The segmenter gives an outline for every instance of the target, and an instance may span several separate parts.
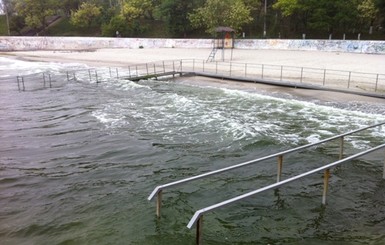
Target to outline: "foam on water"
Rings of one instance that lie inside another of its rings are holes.
[[[186,229],[186,222],[196,209],[245,192],[263,185],[274,183],[276,179],[276,160],[253,166],[165,192],[162,220],[155,220],[153,204],[146,199],[152,188],[157,185],[260,157],[295,146],[316,142],[325,138],[385,120],[383,105],[369,105],[357,103],[326,103],[298,100],[286,95],[278,94],[271,95],[225,88],[188,85],[174,81],[157,81],[153,80],[134,82],[116,78],[111,69],[98,69],[99,83],[86,66],[78,66],[85,71],[76,74],[76,79],[66,80],[66,69],[77,69],[78,65],[66,65],[0,60],[0,66],[13,65],[10,74],[20,74],[32,67],[30,72],[47,71],[62,73],[58,80],[63,80],[56,87],[19,92],[13,79],[4,80],[9,88],[5,91],[0,86],[0,138],[4,143],[0,145],[0,239],[7,244],[57,244],[66,243],[89,244],[188,244],[194,241],[192,232]],[[333,170],[330,204],[327,208],[319,208],[322,190],[322,176],[315,176],[284,188],[271,195],[251,199],[205,217],[205,241],[220,244],[226,243],[277,244],[288,241],[319,244],[338,238],[334,241],[367,243],[372,241],[382,244],[383,219],[383,188],[382,174],[383,152],[350,163],[349,167]],[[284,177],[302,172],[338,158],[338,143],[322,146],[285,158]],[[353,152],[385,141],[384,126],[346,138],[345,150]],[[30,80],[27,86],[34,82],[41,85],[41,80]]]

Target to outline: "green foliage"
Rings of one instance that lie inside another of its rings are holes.
[[[167,24],[168,30],[173,35],[186,37],[188,32],[192,30],[188,16],[192,12],[194,8],[200,1],[193,0],[189,1],[181,0],[164,0],[160,6],[159,9],[161,13]]]
[[[117,15],[112,18],[108,24],[103,24],[102,27],[102,35],[108,37],[112,37],[116,36],[116,31],[118,31],[121,36],[124,37],[130,37],[139,34],[143,32],[144,28],[140,23],[138,20],[134,20],[128,23],[126,19],[121,15]]]
[[[236,30],[240,30],[244,24],[250,23],[253,19],[251,16],[251,9],[244,4],[243,0],[207,0],[204,6],[199,8],[195,9],[195,11],[189,15],[189,18],[193,27],[198,28],[205,28],[207,33],[213,33],[216,27],[221,26],[227,26],[231,27]]]
[[[77,11],[72,11],[71,14],[71,22],[74,26],[81,27],[85,27],[90,28],[93,23],[97,23],[98,18],[101,16],[101,8],[92,3],[84,2],[83,2]]]
[[[273,8],[280,10],[283,16],[289,16],[294,14],[298,12],[296,11],[301,11],[303,8],[300,3],[299,0],[278,0],[273,6]]]
[[[6,20],[6,16],[4,15],[0,15],[0,36],[4,36],[8,35],[7,25]]]
[[[153,1],[149,0],[126,0],[123,5],[121,14],[128,20],[126,21],[131,21],[138,18],[143,16],[147,17],[152,18],[152,14],[154,10],[154,8]]]
[[[264,14],[264,0],[122,0],[0,0],[0,8],[7,8],[10,22],[11,34],[33,34],[37,32],[25,32],[32,29],[39,31],[45,28],[52,15],[60,15],[64,17],[71,17],[72,27],[67,20],[63,30],[63,35],[98,35],[102,30],[103,36],[114,36],[117,30],[125,37],[143,35],[148,37],[173,37],[197,37],[207,36],[204,32],[212,34],[213,30],[219,26],[228,26],[239,31],[245,31],[247,37],[260,37],[266,19],[268,37],[282,37],[287,38],[300,37],[302,33],[308,33],[307,37],[317,38],[322,37],[327,38],[329,33],[339,34],[344,33],[356,36],[359,32],[368,34],[369,26],[373,26],[374,33],[382,28],[385,32],[385,0],[267,0],[267,15]]]
[[[54,0],[16,0],[15,9],[17,13],[24,17],[26,25],[32,28],[38,29],[36,28],[42,27],[45,31],[46,23],[46,18],[53,15],[58,6],[58,2]]]
[[[100,34],[100,27],[98,26],[87,28],[76,27],[71,24],[70,22],[70,18],[68,17],[63,17],[53,25],[48,28],[46,32],[47,37],[48,36],[99,36]]]
[[[357,6],[358,13],[363,22],[368,22],[371,24],[377,16],[379,12],[379,10],[376,6],[375,4],[375,0],[364,0]]]

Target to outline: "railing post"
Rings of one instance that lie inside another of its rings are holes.
[[[379,78],[379,74],[377,74],[376,78],[375,91],[376,93],[377,91]]]
[[[281,82],[283,78],[283,66],[281,66],[280,80]]]
[[[182,76],[183,66],[183,60],[180,60],[180,76]]]
[[[24,78],[22,75],[21,79],[23,87],[23,91],[25,91],[25,87]]]
[[[218,61],[216,61],[216,73],[214,74],[217,74],[218,68]]]
[[[246,62],[245,67],[245,77],[247,77],[247,66],[248,64]]]
[[[92,80],[92,78],[90,69],[88,70],[89,74],[89,78],[91,82]]]
[[[50,88],[52,88],[51,74],[49,72],[48,76],[49,80]]]
[[[156,75],[156,67],[154,62],[153,66],[154,70],[154,74]]]
[[[160,218],[161,207],[162,201],[162,190],[158,190],[160,191],[157,193],[156,211],[157,218]]]
[[[20,85],[19,76],[17,76],[17,79],[18,91],[20,91]]]
[[[340,137],[340,149],[339,156],[339,160],[343,159],[344,145],[344,137],[342,137],[344,136]]]
[[[129,78],[131,78],[131,70],[130,66],[128,66]]]
[[[195,59],[193,59],[193,72],[195,72]]]
[[[96,82],[99,83],[98,79],[98,75],[96,69],[95,72]]]
[[[280,182],[281,180],[282,173],[283,159],[283,155],[279,155],[278,158],[278,162],[277,177],[277,182]]]
[[[304,68],[302,66],[301,68],[301,75],[300,80],[301,84],[303,80],[303,72]]]
[[[117,67],[116,69],[116,74],[118,80],[119,78],[119,71]]]
[[[175,76],[175,71],[176,73],[175,66],[175,62],[173,59],[173,79]]]
[[[163,73],[166,73],[164,60],[163,62]]]
[[[147,75],[146,73],[147,77],[149,74],[148,63],[146,63],[146,69]]]
[[[232,62],[230,62],[230,68],[229,75],[231,78],[232,72]]]
[[[347,89],[348,88],[350,88],[351,76],[351,72],[349,72],[348,85]]]
[[[323,83],[323,86],[325,86],[326,74],[326,69],[324,69]]]
[[[112,78],[111,66],[110,68],[109,66],[109,70],[110,78]]]
[[[264,66],[262,63],[261,70],[261,79],[265,78],[264,77]]]
[[[202,233],[203,219],[203,215],[201,215],[198,220],[196,226],[196,245],[201,245],[202,243]]]
[[[384,161],[383,174],[383,179],[385,179],[385,158],[384,156]],[[385,151],[384,152],[385,154]]]
[[[329,181],[330,173],[330,169],[326,169],[324,172],[324,187],[323,191],[322,204],[325,205],[326,205],[326,197],[328,190]]]
[[[43,78],[44,87],[45,89],[46,85],[45,73],[43,73]]]
[[[206,61],[202,60],[203,70],[204,73],[205,71],[205,62]]]

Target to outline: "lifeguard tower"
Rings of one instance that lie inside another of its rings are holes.
[[[225,59],[225,49],[231,49],[231,56],[230,60],[232,60],[234,45],[234,38],[235,30],[229,27],[217,27],[215,30],[215,37],[213,40],[213,48],[207,60],[207,62],[214,61],[216,54],[218,50],[222,50],[222,55],[221,60],[224,61]]]

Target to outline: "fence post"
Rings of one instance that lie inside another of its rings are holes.
[[[283,66],[281,66],[280,80],[281,82],[283,78]]]
[[[51,75],[49,72],[48,76],[49,80],[50,88],[52,88]]]
[[[326,74],[326,69],[324,69],[323,83],[323,86],[325,86]]]
[[[261,70],[262,68],[261,73],[261,79],[265,78],[264,77],[264,66],[262,63]]]
[[[301,68],[301,75],[300,80],[301,84],[303,80],[303,72],[304,68],[302,66]]]
[[[162,190],[159,190],[159,192],[157,194],[156,212],[157,218],[160,218],[161,207],[162,201]]]
[[[20,91],[19,78],[19,76],[16,77],[17,79],[18,91]]]
[[[202,60],[203,70],[204,73],[205,71],[205,62],[206,61]]]
[[[216,60],[216,73],[214,74],[217,74],[218,68],[218,62]]]
[[[117,67],[116,69],[116,74],[118,80],[119,78],[119,71]]]
[[[328,187],[330,174],[330,169],[326,169],[324,172],[324,187],[323,191],[322,204],[325,205],[326,205],[326,196],[328,191]]]
[[[384,156],[384,161],[383,174],[383,179],[385,179],[385,158]],[[384,152],[385,154],[385,149]]]
[[[350,88],[351,76],[351,72],[349,72],[348,85],[347,89],[348,88]]]
[[[283,155],[279,155],[278,158],[278,163],[277,178],[277,182],[280,182],[281,180],[282,173],[283,159]]]
[[[375,91],[376,93],[377,91],[379,78],[379,74],[377,74],[376,78]]]
[[[90,69],[88,70],[89,74],[89,78],[91,82],[92,80],[92,78]]]
[[[23,87],[23,91],[25,91],[24,77],[22,75],[21,79]]]
[[[339,160],[343,159],[344,145],[344,137],[342,137],[344,136],[340,137],[340,147]]]
[[[247,77],[247,66],[248,64],[246,62],[245,67],[245,77]]]
[[[43,74],[43,79],[44,89],[46,87],[46,83],[45,74],[43,71],[42,76]]]
[[[175,71],[176,73],[175,68],[175,61],[173,59],[173,79],[175,76]]]
[[[203,215],[201,215],[198,219],[196,226],[196,245],[201,245],[202,243],[202,233],[203,219]]]
[[[232,72],[232,62],[230,62],[230,68],[229,75],[231,78]]]

